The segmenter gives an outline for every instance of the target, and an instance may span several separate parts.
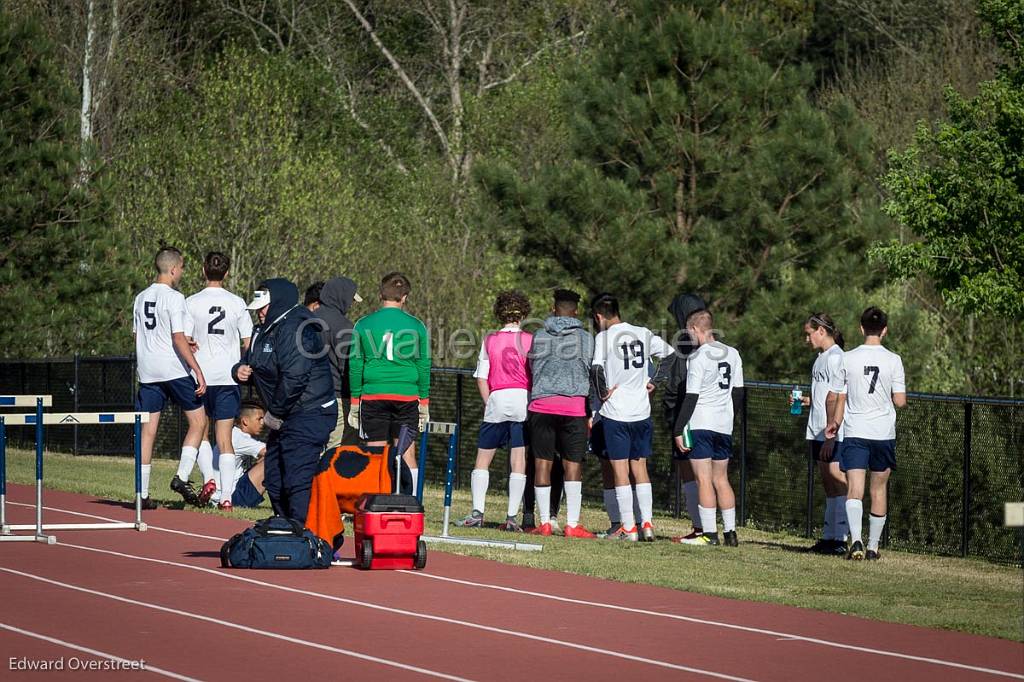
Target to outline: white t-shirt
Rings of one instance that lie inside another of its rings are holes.
[[[240,339],[251,338],[253,326],[250,314],[241,298],[220,287],[208,287],[186,299],[186,303],[193,325],[191,337],[199,344],[195,357],[202,370],[207,384],[211,386],[229,386],[237,384],[231,375],[231,368],[240,361]]]
[[[260,452],[264,450],[266,446],[264,442],[260,441],[242,430],[235,425],[232,429],[232,444],[236,457],[243,457],[258,458]],[[219,448],[213,444],[213,464],[215,471],[219,471]],[[246,473],[247,469],[243,470],[242,466],[236,466],[235,477],[236,483]],[[216,479],[219,485],[219,477]]]
[[[527,418],[528,390],[519,388],[508,388],[491,391],[485,406],[483,421],[487,423],[516,422],[525,422]],[[490,362],[486,347],[486,337],[482,342],[477,365],[473,376],[477,379],[487,379],[490,371]],[[513,333],[521,331],[519,325],[510,325],[503,328],[498,332],[509,332]]]
[[[186,333],[190,331],[185,299],[182,294],[166,284],[154,283],[135,297],[133,308],[133,331],[135,335],[138,379],[140,383],[154,383],[174,380],[188,376],[190,372],[187,366],[174,349],[172,335],[176,333]]]
[[[814,363],[812,370],[811,393],[811,402],[806,433],[806,440],[825,441],[824,432],[827,420],[826,403],[826,398],[831,386],[832,379],[840,369],[843,361],[843,351],[838,345],[834,345],[827,350],[819,354]],[[841,424],[836,439],[841,442],[844,437],[844,426]]]
[[[742,362],[737,349],[716,341],[701,345],[693,352],[688,361],[686,383],[686,393],[696,393],[699,397],[694,411],[689,422],[690,430],[708,430],[724,434],[731,435],[733,430],[734,414],[731,392],[733,388],[742,388],[744,384]]]
[[[648,361],[653,357],[664,359],[673,353],[674,349],[661,338],[646,328],[621,322],[599,333],[596,338],[593,365],[603,367],[608,389],[618,386],[607,401],[603,402],[600,411],[602,417],[621,422],[636,422],[650,417],[650,402],[646,386],[649,382]]]
[[[880,345],[862,345],[843,354],[843,361],[831,382],[830,391],[847,395],[844,415],[845,437],[873,440],[894,440],[896,436],[895,426],[896,414],[891,394],[906,392],[905,374],[901,357]]]

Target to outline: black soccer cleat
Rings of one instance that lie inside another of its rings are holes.
[[[737,534],[735,530],[731,531],[727,531],[723,533],[723,544],[728,547],[738,547],[738,539]]]
[[[189,481],[183,481],[175,474],[170,484],[170,489],[174,492],[180,494],[186,503],[193,506],[203,506],[200,499],[199,495]]]
[[[155,510],[159,508],[159,504],[154,500],[150,497],[142,497],[141,500],[141,510]]]
[[[810,553],[821,554],[828,554],[832,553],[832,549],[835,541],[831,540],[822,539],[817,542],[808,550]],[[845,542],[843,548],[843,553],[846,554]]]
[[[535,517],[534,513],[530,512],[523,512],[523,521],[520,527],[525,531],[529,531],[536,527]]]
[[[875,550],[868,549],[865,555],[865,560],[870,561],[875,561],[880,560],[881,556],[879,551]]]
[[[824,554],[828,556],[832,556],[845,557],[847,553],[847,547],[845,541],[841,540],[832,540],[830,547]]]
[[[858,540],[852,543],[846,556],[846,560],[863,560],[865,557],[865,550],[862,542]]]

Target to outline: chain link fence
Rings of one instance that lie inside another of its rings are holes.
[[[890,480],[888,522],[884,541],[892,548],[917,552],[980,557],[1002,563],[1022,563],[1021,534],[1003,527],[1003,503],[1024,500],[1024,400],[997,399],[910,393],[907,407],[897,413],[897,468]],[[746,401],[736,418],[730,477],[736,491],[739,523],[767,530],[786,530],[812,537],[819,533],[825,498],[804,437],[806,417],[789,414],[788,395],[794,386],[761,382],[747,382]],[[136,377],[132,356],[19,361],[0,361],[0,393],[53,395],[53,411],[132,411]],[[456,486],[468,486],[483,407],[471,370],[435,368],[432,375],[431,414],[435,420],[460,423]],[[53,427],[46,430],[47,449],[78,454],[131,456],[131,425],[98,428],[86,426]],[[655,432],[655,453],[649,462],[656,507],[678,516],[681,512],[681,490],[671,462],[669,434],[661,414],[660,390],[652,398]],[[162,416],[154,456],[177,457],[186,426],[176,407],[168,407]],[[600,468],[593,459],[584,466],[584,496],[596,504],[602,501]],[[431,443],[426,480],[443,484],[446,453],[441,441]],[[7,435],[12,446],[31,447],[35,435],[29,427],[10,427]],[[508,458],[498,455],[491,468],[494,487],[500,488],[508,473]]]

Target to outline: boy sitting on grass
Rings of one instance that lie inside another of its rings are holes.
[[[263,431],[263,419],[265,411],[261,404],[254,401],[244,401],[231,433],[232,444],[240,465],[235,467],[235,476],[228,489],[212,485],[216,481],[220,481],[221,477],[216,475],[205,485],[201,494],[204,501],[210,501],[218,505],[222,511],[232,511],[233,507],[256,508],[263,502],[265,489],[264,484],[264,457],[266,450],[265,443],[257,439]],[[215,469],[219,460],[217,448],[214,446],[212,462]]]

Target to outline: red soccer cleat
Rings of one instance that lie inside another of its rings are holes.
[[[199,506],[205,506],[209,504],[210,500],[217,489],[217,485],[215,480],[209,479],[203,486],[198,496]]]
[[[588,530],[581,524],[577,524],[576,526],[572,526],[566,525],[566,526],[563,532],[564,537],[571,538],[578,538],[591,539],[596,538],[596,535]]]
[[[223,512],[229,512],[229,513],[233,511],[233,506],[231,502],[226,500],[219,503],[218,509]]]
[[[550,522],[548,522],[537,527],[529,531],[530,534],[544,536],[552,536],[552,528]]]

